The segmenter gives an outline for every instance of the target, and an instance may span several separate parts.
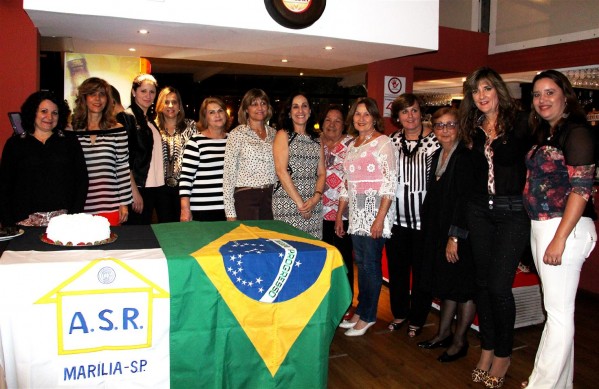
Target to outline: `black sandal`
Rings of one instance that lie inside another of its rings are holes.
[[[404,320],[400,322],[392,321],[388,324],[388,327],[387,327],[389,331],[395,331],[399,330],[405,323],[406,321],[404,318]]]
[[[408,336],[411,338],[412,338],[416,337],[420,335],[422,331],[422,327],[420,327],[409,325],[407,331]]]

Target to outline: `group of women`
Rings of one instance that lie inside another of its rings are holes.
[[[290,97],[279,115],[278,132],[268,124],[274,112],[265,91],[252,88],[242,99],[238,114],[239,126],[228,133],[229,116],[222,100],[210,97],[201,104],[198,124],[185,118],[180,93],[169,86],[160,91],[154,111],[158,84],[152,75],[142,74],[132,82],[130,109],[117,115],[120,98],[106,81],[93,77],[80,84],[71,123],[72,131],[66,130],[70,113],[67,104],[49,92],[34,92],[20,108],[26,134],[8,139],[0,163],[0,198],[1,225],[34,225],[40,214],[87,212],[106,216],[112,224],[150,224],[155,210],[158,221],[282,220],[338,247],[348,267],[348,278],[353,291],[353,261],[358,269],[358,304],[340,322],[346,336],[362,336],[375,322],[382,281],[381,259],[384,246],[388,257],[391,308],[394,318],[387,327],[393,332],[406,324],[409,337],[421,334],[433,297],[441,300],[440,322],[436,336],[417,345],[426,349],[447,348],[437,359],[448,363],[468,354],[467,330],[478,313],[481,337],[481,354],[471,379],[490,388],[501,388],[511,362],[516,308],[511,288],[519,261],[528,243],[542,283],[547,319],[533,370],[523,388],[572,387],[573,367],[574,302],[581,266],[596,244],[595,213],[591,198],[595,167],[595,140],[568,79],[553,69],[539,73],[533,80],[531,114],[520,113],[499,74],[485,66],[473,72],[464,82],[464,99],[458,108],[442,108],[433,114],[430,123],[424,120],[422,101],[413,94],[401,94],[392,105],[392,119],[400,130],[386,137],[382,117],[375,100],[361,97],[352,105],[345,122],[341,107],[331,105],[320,118],[321,135],[314,131],[315,120],[307,95],[298,92]]]
[[[392,118],[400,128],[390,139],[383,135],[376,106],[367,100],[358,101],[348,116],[348,125],[359,135],[348,147],[343,165],[343,181],[335,227],[337,235],[351,234],[358,273],[358,305],[353,315],[344,319],[340,325],[350,337],[363,335],[375,322],[381,282],[380,263],[382,247],[386,245],[389,266],[390,302],[394,318],[388,325],[392,332],[407,324],[409,337],[419,336],[434,296],[441,300],[440,321],[435,337],[417,344],[424,349],[447,348],[437,359],[441,362],[450,362],[465,356],[468,350],[467,330],[478,313],[481,338],[481,353],[471,379],[490,388],[502,387],[511,362],[516,312],[512,286],[518,264],[527,246],[531,245],[534,262],[541,280],[547,319],[531,376],[521,384],[523,388],[572,388],[573,376],[574,307],[581,266],[595,246],[597,236],[593,221],[596,217],[591,196],[596,162],[595,138],[570,83],[562,73],[552,70],[541,72],[533,79],[531,114],[520,112],[499,74],[490,68],[483,67],[473,72],[464,82],[464,99],[458,108],[442,108],[433,114],[430,128],[424,123],[418,96],[403,94],[392,104]],[[349,203],[349,225],[344,228],[342,215]],[[454,332],[451,324],[457,316]]]

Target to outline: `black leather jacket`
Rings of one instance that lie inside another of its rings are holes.
[[[147,122],[148,120],[145,116],[142,109],[133,102],[129,108],[128,111],[134,115],[138,125],[127,127],[128,134],[129,154],[129,161],[130,169],[133,175],[135,182],[138,187],[145,187],[146,182],[151,160],[153,145],[153,140],[152,131]]]

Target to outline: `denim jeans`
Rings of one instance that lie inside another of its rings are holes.
[[[352,240],[355,256],[355,261],[358,271],[358,305],[355,313],[359,315],[361,320],[369,323],[376,321],[376,317],[379,297],[382,284],[382,271],[381,266],[382,250],[385,242],[385,238],[380,238],[374,239],[368,236],[352,235]]]

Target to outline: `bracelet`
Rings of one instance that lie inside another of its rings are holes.
[[[321,195],[321,197],[323,193],[320,191],[316,191],[315,190],[314,195],[317,194]]]

